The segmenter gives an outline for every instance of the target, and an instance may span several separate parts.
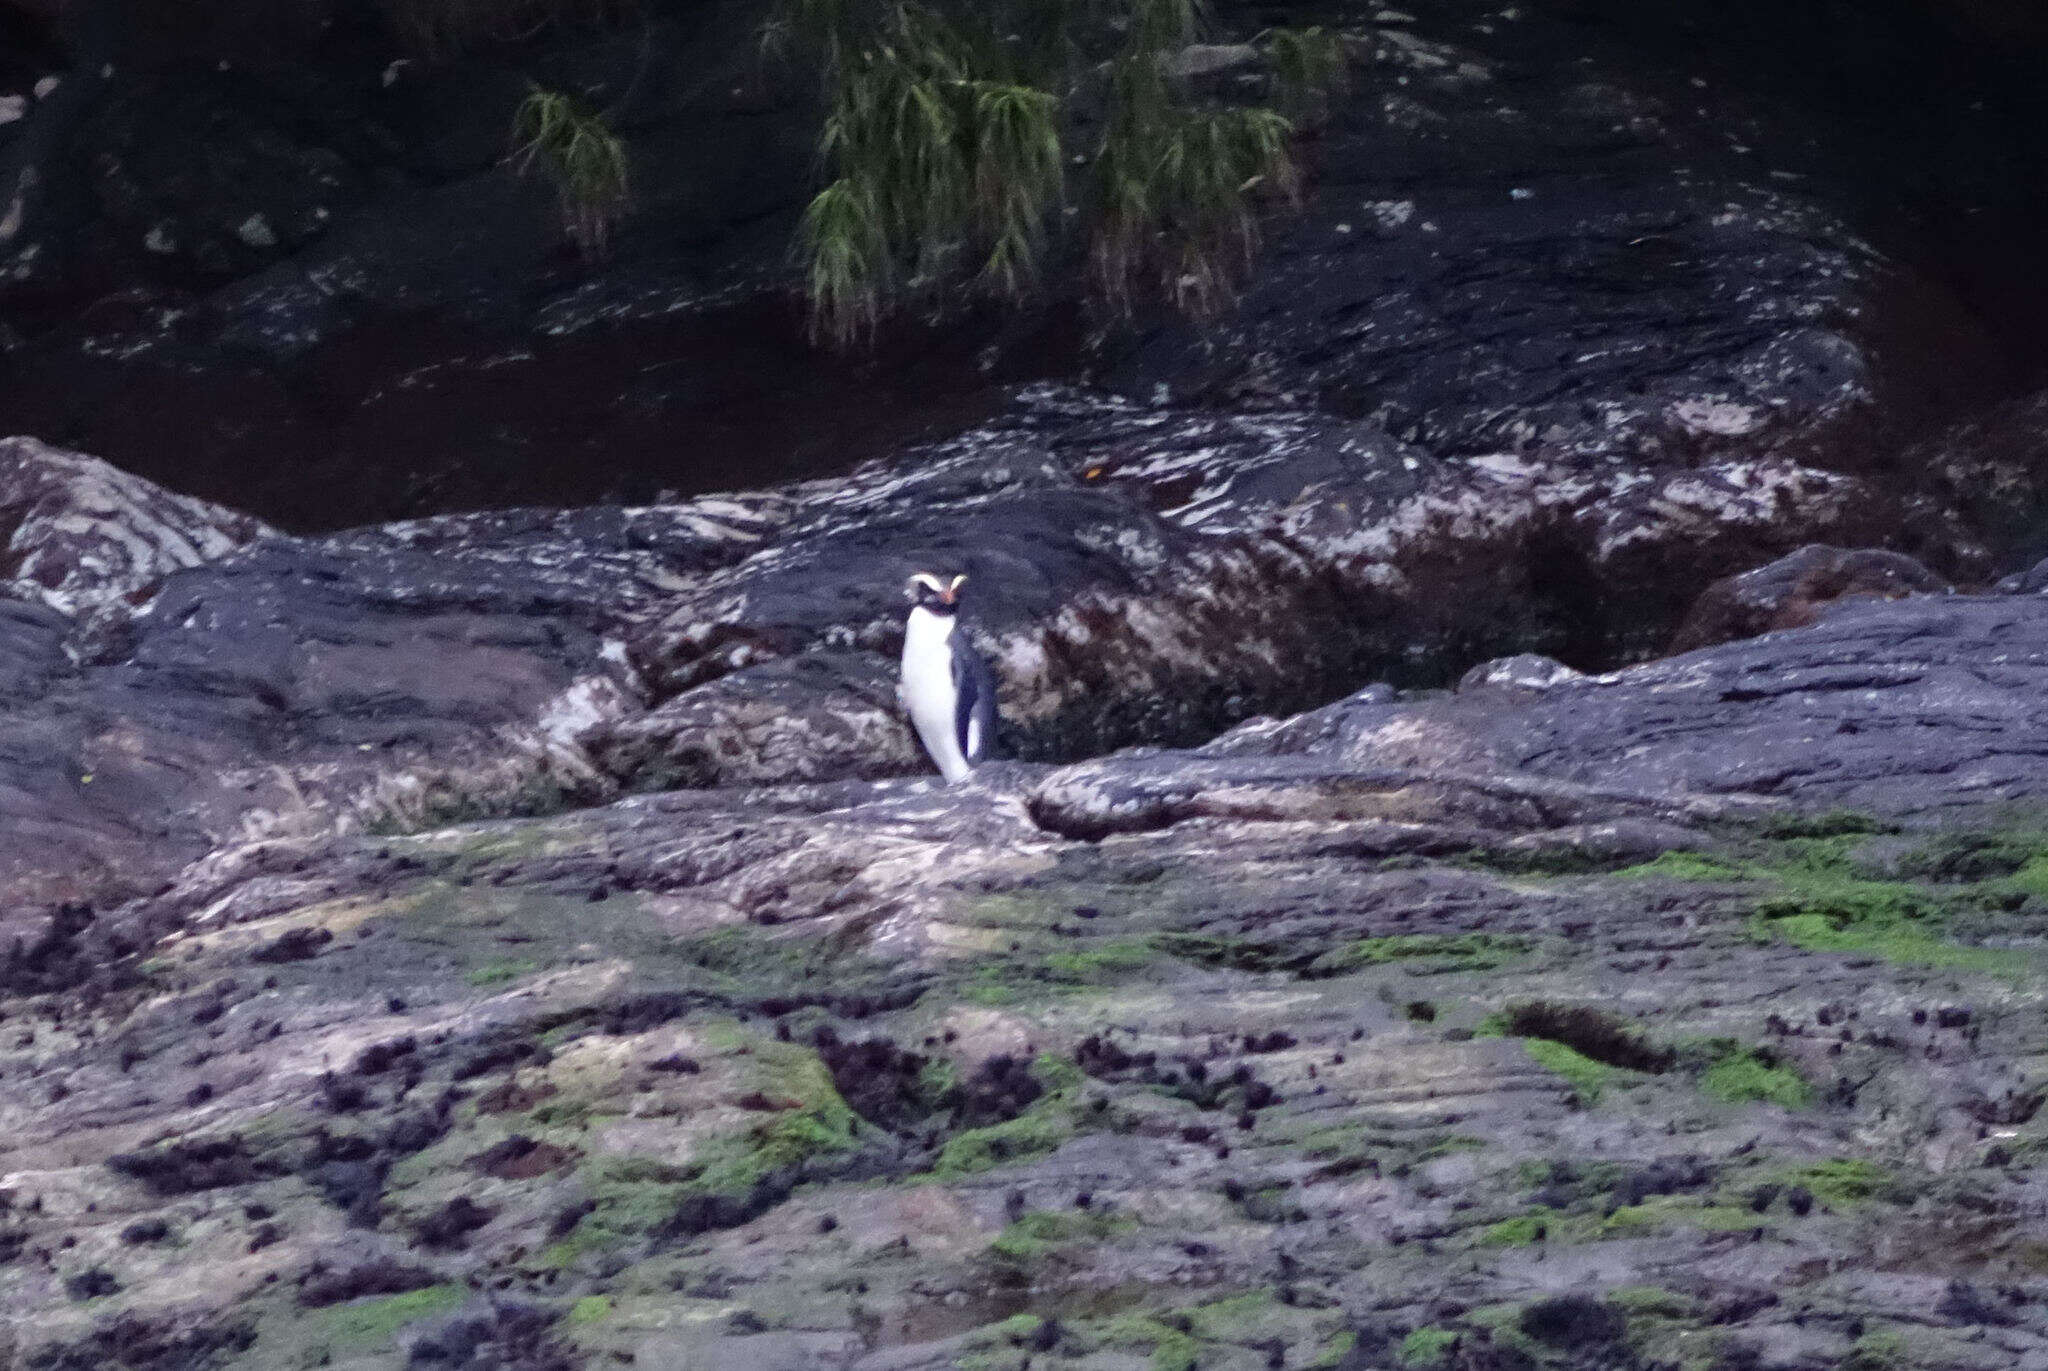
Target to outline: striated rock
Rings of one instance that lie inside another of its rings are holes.
[[[0,720],[0,808],[23,822],[0,852],[8,878],[0,909],[142,890],[218,843],[263,834],[534,810],[611,793],[579,742],[600,721],[642,707],[644,690],[624,656],[624,627],[691,574],[735,556],[773,526],[783,502],[770,495],[643,511],[517,512],[393,526],[309,541],[272,537],[162,577],[139,604],[109,601],[119,612],[82,626],[22,608],[5,619],[12,706]],[[146,546],[151,524],[128,522],[145,500],[84,530],[125,551]],[[192,540],[169,538],[173,554]]]
[[[675,756],[697,757],[681,774],[761,780],[771,774],[747,743],[750,712],[765,695],[801,712],[780,678],[754,684],[754,674],[795,654],[897,651],[903,577],[930,565],[967,571],[976,630],[987,638],[1002,687],[1009,745],[1022,757],[1072,758],[1136,741],[1196,741],[1253,712],[1299,710],[1374,675],[1439,681],[1487,648],[1548,650],[1598,662],[1644,654],[1643,629],[1720,568],[1747,566],[1781,537],[1878,529],[1886,502],[1855,478],[1770,462],[1738,462],[1655,477],[1626,471],[1606,476],[1512,460],[1438,462],[1368,426],[1294,411],[1245,416],[1141,408],[1078,391],[1033,390],[1006,421],[920,453],[914,472],[877,468],[796,489],[801,506],[770,547],[707,578],[635,644],[635,659],[674,703],[605,743],[614,774],[663,774]],[[872,687],[885,665],[828,655],[812,666],[827,695],[868,716],[854,735],[896,738],[902,731]],[[844,745],[820,738],[821,755],[838,755]]]
[[[54,840],[7,856],[38,901],[135,893],[216,843],[244,837],[539,811],[631,790],[921,775],[925,765],[892,700],[906,576],[930,566],[969,573],[972,621],[999,675],[1007,750],[1026,760],[1072,760],[1136,743],[1196,743],[1250,716],[1309,709],[1373,679],[1435,685],[1491,652],[1536,652],[1594,667],[1647,654],[1692,591],[1791,542],[1866,537],[1884,526],[1886,502],[1858,478],[1770,461],[1731,462],[1659,475],[1496,460],[1434,460],[1370,425],[1292,411],[1248,416],[1143,408],[1084,390],[1033,389],[1005,419],[892,465],[767,493],[645,508],[453,516],[298,540],[121,478],[112,497],[90,459],[39,460],[41,511],[18,526],[54,604],[83,615],[69,626],[19,616],[9,672],[22,701],[0,724],[0,783]]]
[[[71,616],[86,616],[125,600],[136,604],[169,573],[215,560],[271,531],[257,519],[162,489],[93,457],[55,449],[28,437],[0,441],[0,528],[6,529],[6,555],[0,569],[14,590]]]

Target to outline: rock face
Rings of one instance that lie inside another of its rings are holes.
[[[1062,768],[1001,762],[959,787],[900,780],[669,792],[563,814],[380,836],[291,834],[224,848],[151,896],[63,915],[7,962],[9,1037],[0,1052],[10,1259],[0,1270],[28,1366],[131,1345],[134,1365],[442,1364],[446,1345],[520,1346],[489,1365],[1055,1366],[1191,1355],[1206,1364],[1463,1364],[1661,1366],[1706,1347],[1726,1365],[1830,1366],[1880,1351],[1902,1367],[2048,1364],[2037,1182],[2043,840],[2014,806],[2042,796],[2048,605],[2017,595],[1844,604],[1813,625],[1597,678],[1505,668],[1453,695],[1403,703],[1377,691],[1286,722],[1253,722],[1192,753],[1142,752]]]
[[[125,513],[109,504],[106,468],[41,451],[35,509],[14,538],[41,601],[81,611],[74,623],[29,616],[20,655],[21,703],[0,725],[20,812],[68,836],[8,856],[25,902],[136,894],[219,842],[270,834],[527,812],[645,789],[914,775],[924,764],[892,701],[905,577],[923,567],[964,570],[1002,686],[1007,746],[1024,759],[1071,760],[1138,742],[1198,742],[1248,715],[1310,708],[1375,675],[1432,683],[1487,652],[1533,648],[1584,660],[1640,653],[1639,604],[1784,537],[1853,537],[1879,502],[1857,479],[1770,461],[1727,463],[1654,478],[1497,461],[1435,461],[1368,425],[1295,411],[1246,416],[1142,408],[1086,391],[1027,393],[1010,419],[891,465],[767,493],[640,509],[454,516],[314,538],[289,538],[121,478]],[[120,858],[79,859],[103,840]]]
[[[480,60],[391,63],[364,15],[309,5],[256,34],[239,2],[212,19],[255,45],[220,67],[155,6],[130,6],[157,59],[116,67],[87,2],[66,9],[72,71],[39,92],[35,59],[1,51],[0,252],[6,418],[175,481],[21,437],[0,457],[0,1368],[585,1367],[1615,1371],[2048,1369],[2039,1009],[2048,968],[2048,622],[2041,398],[2006,399],[1997,317],[1963,308],[1877,202],[1915,176],[1815,142],[1763,73],[1741,88],[1581,6],[1470,6],[1345,17],[1356,91],[1308,143],[1318,194],[1273,233],[1239,309],[1202,331],[1146,317],[1092,339],[1082,380],[1068,313],[906,332],[869,364],[803,354],[777,262],[809,146],[801,113],[736,65],[748,7],[649,5],[638,33],[549,29],[528,52],[574,86],[617,90],[644,202],[594,273],[561,254],[544,191],[495,168],[520,73]],[[1007,758],[939,787],[892,700],[906,576],[967,572],[972,631],[1001,676]],[[1255,47],[1184,53],[1198,80],[1259,81]],[[310,43],[333,80],[278,81]]]

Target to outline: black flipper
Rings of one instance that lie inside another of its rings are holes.
[[[996,689],[993,673],[959,628],[951,636],[953,677],[957,698],[955,731],[962,755],[971,765],[991,756],[996,728]]]

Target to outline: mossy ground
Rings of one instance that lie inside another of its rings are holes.
[[[1285,888],[1268,872],[1123,871],[1115,844],[1069,854],[1002,887],[964,890],[930,919],[933,951],[881,961],[844,930],[748,921],[662,926],[678,907],[623,892],[601,902],[496,885],[499,871],[577,849],[560,834],[390,840],[438,853],[410,888],[318,906],[351,932],[317,959],[277,965],[264,1014],[351,1025],[326,1062],[347,1089],[210,1123],[192,1138],[234,1137],[251,1178],[230,1177],[174,1225],[180,1254],[243,1261],[253,1236],[234,1204],[281,1205],[280,1280],[360,1222],[419,1262],[427,1288],[301,1310],[279,1291],[259,1327],[264,1355],[392,1358],[406,1327],[447,1311],[468,1269],[491,1271],[591,1356],[712,1365],[732,1337],[856,1336],[892,1346],[955,1338],[967,1371],[1106,1365],[1257,1371],[1279,1346],[1284,1366],[1422,1365],[1497,1354],[1562,1365],[1544,1319],[1583,1318],[1644,1363],[1704,1371],[1730,1342],[1713,1305],[1680,1274],[1733,1244],[1821,1269],[1965,1200],[2004,1227],[1959,1258],[1953,1235],[1924,1243],[1940,1270],[1965,1260],[2036,1280],[2048,1239],[1998,1207],[2000,1168],[2028,1168],[2040,1138],[2026,1062],[2013,1056],[2012,1091],[1974,1104],[2000,1136],[1946,1133],[1945,1173],[1922,1170],[1934,1098],[1992,1042],[2018,1050],[2048,856],[2025,834],[1940,842],[1835,824],[1826,831],[1736,832],[1718,850],[1534,880],[1403,857]],[[182,1033],[200,987],[248,971],[225,960],[276,935],[250,928],[167,950],[150,989]],[[1578,1312],[1532,1311],[1527,1282],[1599,1245],[1615,1277]],[[328,1196],[325,1159],[378,1155],[382,1187],[352,1219]],[[439,1041],[394,1009],[391,1027],[353,1027],[387,995],[474,1016]],[[162,1253],[108,1236],[92,1258],[139,1286]],[[1931,1344],[1884,1350],[1841,1334],[1831,1352],[1938,1366]],[[1888,960],[1871,954],[1876,934],[1969,955]],[[412,1042],[388,1066],[352,1075],[358,1054],[403,1032]],[[1432,1303],[1449,1269],[1480,1295],[1454,1315]],[[427,1244],[457,1200],[475,1206],[483,1225]],[[435,1119],[409,1150],[378,1154],[399,1118]],[[1862,950],[1806,945],[1798,919],[1819,919]],[[229,1044],[264,1027],[240,1010]]]

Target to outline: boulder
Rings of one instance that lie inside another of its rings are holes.
[[[1751,571],[1717,581],[1703,592],[1679,627],[1670,648],[1674,653],[1812,622],[1826,605],[1848,597],[1900,598],[1908,595],[1950,593],[1954,587],[1908,555],[1877,549],[1847,549],[1813,544]]]

